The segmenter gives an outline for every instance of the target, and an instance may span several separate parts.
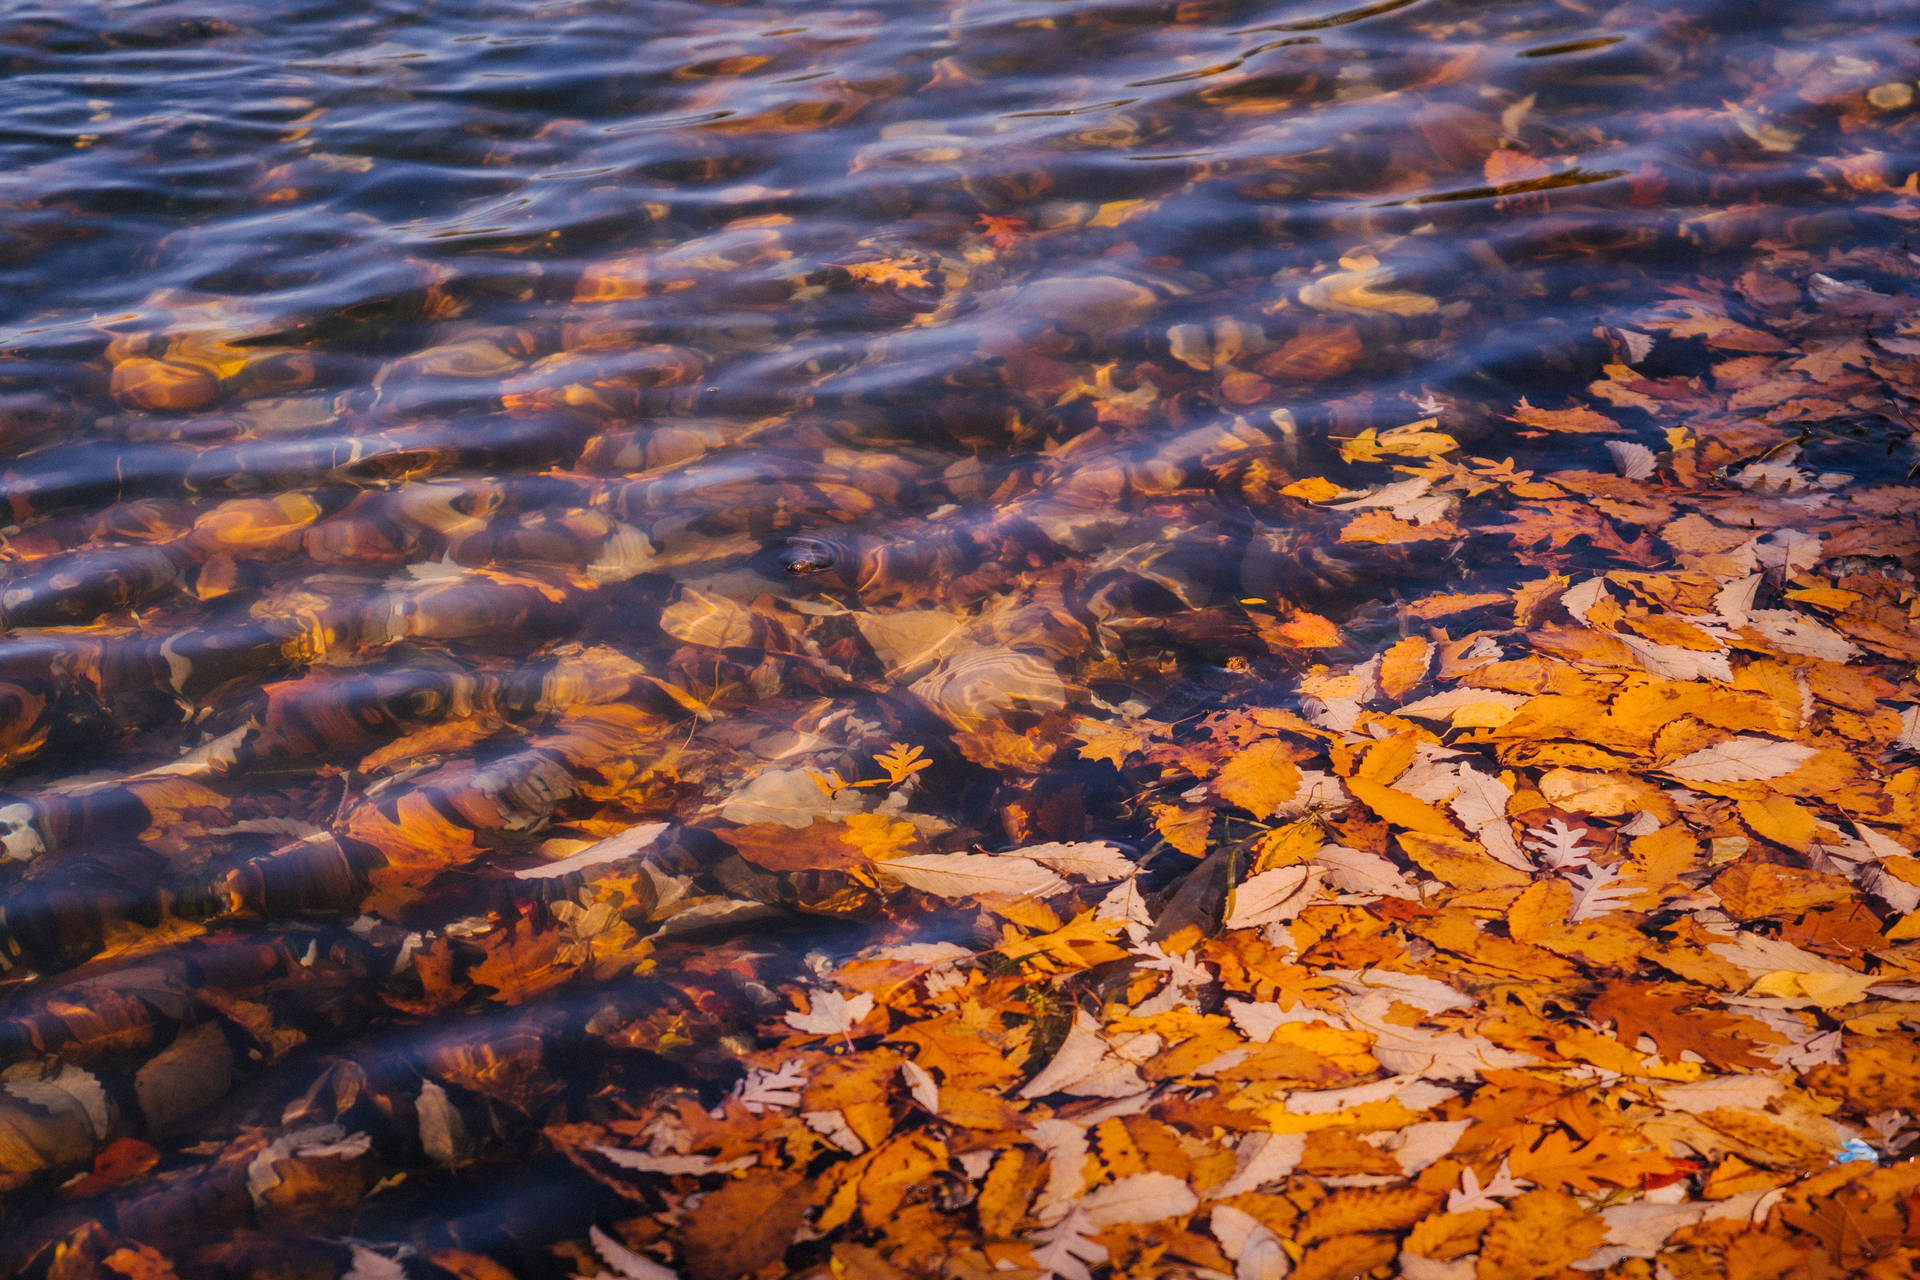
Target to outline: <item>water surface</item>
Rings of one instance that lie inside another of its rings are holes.
[[[1806,465],[1888,485],[1906,477],[1911,333],[1919,16],[1903,4],[1178,0],[959,0],[953,4],[160,2],[4,6],[0,29],[0,704],[5,982],[0,1044],[23,1080],[72,1064],[100,1083],[89,1121],[60,1128],[35,1109],[6,1168],[5,1265],[43,1272],[87,1218],[131,1241],[161,1241],[206,1274],[335,1274],[353,1241],[469,1250],[552,1275],[612,1200],[537,1137],[673,1082],[724,1092],[779,987],[900,927],[872,882],[829,868],[781,869],[777,835],[876,809],[870,828],[944,852],[1093,837],[1183,867],[1119,773],[1075,747],[1122,713],[1167,724],[1285,691],[1311,663],[1366,655],[1397,637],[1407,601],[1508,591],[1526,573],[1505,541],[1464,519],[1451,536],[1341,540],[1342,522],[1287,487],[1317,475],[1356,494],[1382,482],[1351,442],[1427,420],[1491,468],[1613,470],[1601,437],[1526,418],[1613,379],[1614,438],[1664,450],[1675,426],[1726,439],[1712,465],[1751,465],[1743,421],[1799,432]],[[248,1181],[261,1149],[293,1132],[310,1146],[371,1135],[352,1179],[300,1196]],[[653,860],[609,889],[535,871],[638,827]],[[121,1139],[161,1155],[157,1173],[61,1192]],[[906,787],[823,790],[813,776],[874,781],[893,742],[935,761]],[[971,937],[972,913],[920,909],[915,936]],[[1339,629],[1330,651],[1301,643],[1303,614]],[[1644,516],[1622,507],[1611,534],[1634,546]]]

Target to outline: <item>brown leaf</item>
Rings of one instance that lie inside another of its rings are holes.
[[[678,1241],[685,1268],[693,1280],[734,1280],[780,1261],[811,1204],[805,1192],[808,1179],[794,1172],[749,1173],[707,1194],[683,1222]]]
[[[1476,1268],[1477,1280],[1546,1280],[1597,1248],[1607,1236],[1604,1221],[1568,1195],[1552,1190],[1536,1190],[1515,1198],[1488,1229]]]

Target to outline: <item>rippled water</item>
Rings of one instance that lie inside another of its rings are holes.
[[[24,1266],[89,1215],[139,1238],[183,1222],[273,1235],[201,1266],[323,1273],[347,1226],[364,1239],[441,1238],[540,1268],[591,1219],[556,1161],[513,1164],[536,1127],[590,1111],[609,1077],[637,1090],[676,1071],[725,1083],[725,1044],[809,947],[846,953],[881,926],[869,891],[815,871],[782,878],[732,856],[713,831],[858,809],[872,797],[808,798],[805,770],[857,776],[893,740],[934,752],[915,810],[939,847],[1099,834],[1138,846],[1149,834],[1106,775],[1016,745],[1133,700],[1169,720],[1230,701],[1274,670],[1243,601],[1289,600],[1378,638],[1400,599],[1509,584],[1511,561],[1471,543],[1446,555],[1337,542],[1278,495],[1295,478],[1341,473],[1340,442],[1430,416],[1486,458],[1546,467],[1591,441],[1530,430],[1508,416],[1519,399],[1554,407],[1634,352],[1650,310],[1773,258],[1878,250],[1876,287],[1905,290],[1919,150],[1911,108],[1920,14],[1901,4],[1680,3],[968,0],[947,4],[330,3],[253,6],[161,0],[0,10],[0,557],[0,737],[8,1059],[36,1074],[56,1054],[104,1082],[102,1123],[10,1154],[5,1266]],[[492,938],[553,896],[542,863],[645,822],[673,823],[668,869],[713,903],[692,921],[634,897],[625,924],[670,923],[640,973],[682,975],[670,998],[603,955],[554,985],[438,1002],[410,958]],[[474,1168],[380,1136],[382,1167],[417,1175],[354,1215],[352,1195],[276,1219],[228,1138],[397,1077],[465,1082]],[[125,1135],[163,1151],[172,1180],[87,1202],[54,1189]],[[1850,471],[1900,476],[1894,403],[1823,418],[1872,442]],[[671,1006],[691,1033],[662,1049],[588,1030]],[[1704,349],[1672,343],[1637,366],[1651,378],[1700,376]],[[525,1072],[488,1094],[487,1061]]]

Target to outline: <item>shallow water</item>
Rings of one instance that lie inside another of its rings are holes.
[[[1486,532],[1356,541],[1284,488],[1315,475],[1361,491],[1352,441],[1431,418],[1471,456],[1524,469],[1612,469],[1599,437],[1524,418],[1614,377],[1620,439],[1666,447],[1656,401],[1733,383],[1726,359],[1807,359],[1689,425],[1727,430],[1726,467],[1765,460],[1728,425],[1755,418],[1800,432],[1803,464],[1886,486],[1905,480],[1912,380],[1843,343],[1909,337],[1920,14],[1901,4],[1304,2],[999,0],[932,5],[345,3],[252,7],[164,2],[8,7],[0,15],[0,558],[0,832],[7,969],[0,1044],[23,1080],[72,1063],[99,1083],[87,1124],[62,1128],[32,1110],[6,1166],[5,1266],[41,1270],[88,1217],[139,1241],[197,1222],[202,1273],[332,1274],[351,1239],[455,1246],[566,1275],[550,1245],[584,1238],[598,1202],[536,1133],[671,1080],[725,1090],[733,1052],[813,953],[844,957],[896,926],[871,882],[766,844],[871,809],[871,827],[940,851],[1101,837],[1143,855],[1159,838],[1116,772],[1067,748],[1123,709],[1169,723],[1270,692],[1324,653],[1284,629],[1302,610],[1341,628],[1333,655],[1367,654],[1399,633],[1405,601],[1512,588],[1517,557]],[[313,1116],[373,1142],[364,1177],[285,1204],[246,1180],[264,1141]],[[544,865],[654,822],[653,870],[595,894]],[[161,1153],[159,1175],[61,1193],[113,1140]],[[810,775],[873,781],[892,742],[935,761],[908,786],[827,792]],[[456,1095],[458,1143],[380,1100],[421,1107],[425,1087]],[[965,939],[971,914],[919,927]],[[1778,333],[1831,315],[1804,347]]]

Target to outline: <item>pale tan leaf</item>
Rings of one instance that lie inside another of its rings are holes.
[[[1089,1221],[1097,1227],[1154,1222],[1191,1213],[1198,1207],[1198,1197],[1183,1180],[1162,1172],[1144,1172],[1119,1179],[1088,1194],[1079,1206]]]
[[[753,643],[752,611],[740,603],[723,596],[709,594],[684,584],[675,599],[660,614],[660,628],[669,635],[687,644],[718,648],[748,646]]]
[[[1654,643],[1638,636],[1621,633],[1615,637],[1625,644],[1649,673],[1668,679],[1686,681],[1709,679],[1730,684],[1734,676],[1726,653],[1701,651]]]
[[[1068,691],[1051,663],[1035,654],[1012,649],[977,647],[957,652],[944,660],[936,670],[914,682],[909,689],[956,727],[969,732],[1000,721],[1016,711],[1039,714],[1065,707]]]
[[[1497,725],[1511,719],[1524,704],[1530,700],[1530,695],[1505,691],[1461,687],[1436,694],[1405,704],[1397,709],[1396,714],[1422,719],[1454,722],[1463,721],[1476,726]]]
[[[1744,618],[1745,628],[1762,636],[1781,652],[1843,663],[1861,655],[1860,648],[1832,629],[1809,617],[1788,610],[1749,610]]]
[[[514,873],[518,879],[548,879],[575,873],[594,866],[626,860],[645,850],[669,827],[670,823],[658,822],[637,825],[560,860]]]
[[[1345,893],[1374,894],[1407,900],[1418,900],[1418,890],[1408,882],[1395,864],[1378,855],[1341,846],[1325,846],[1313,854],[1314,863],[1324,872],[1327,885]]]
[[[914,1101],[930,1113],[938,1113],[939,1094],[937,1083],[929,1073],[915,1062],[902,1062],[901,1074]]]
[[[1225,1182],[1209,1191],[1210,1199],[1224,1199],[1257,1189],[1288,1176],[1297,1166],[1304,1155],[1306,1133],[1275,1134],[1254,1132],[1243,1138],[1236,1147],[1236,1165],[1234,1173]]]
[[[809,1009],[807,1013],[787,1012],[783,1018],[787,1025],[799,1031],[824,1035],[845,1034],[870,1013],[874,1006],[873,996],[864,992],[850,998],[836,990],[816,989],[809,993]]]
[[[1257,874],[1233,890],[1223,927],[1228,929],[1255,928],[1291,920],[1316,899],[1321,874],[1315,869],[1303,864]]]
[[[1617,441],[1606,441],[1606,446],[1620,475],[1626,479],[1635,480],[1645,479],[1654,473],[1656,458],[1653,452],[1645,446],[1637,443]]]
[[[1041,897],[1065,888],[1067,883],[1049,869],[1030,859],[1015,856],[982,854],[925,854],[893,859],[876,866],[879,871],[911,888],[939,897],[951,899]]]
[[[1410,1125],[1400,1131],[1397,1143],[1390,1147],[1392,1155],[1404,1174],[1411,1176],[1417,1174],[1453,1150],[1459,1139],[1475,1123],[1469,1119],[1438,1121],[1425,1121]]]
[[[1416,1075],[1401,1075],[1364,1084],[1329,1090],[1296,1090],[1286,1095],[1284,1106],[1288,1113],[1298,1115],[1330,1115],[1368,1103],[1393,1099],[1412,1111],[1422,1112],[1458,1096],[1459,1091],[1435,1084]]]
[[[1001,856],[1018,856],[1028,858],[1067,876],[1094,882],[1102,882],[1129,878],[1139,869],[1116,845],[1101,841],[1069,843],[1056,842],[1022,847]]]
[[[1030,1099],[1058,1092],[1087,1097],[1124,1097],[1144,1089],[1146,1084],[1132,1064],[1113,1056],[1095,1021],[1083,1009],[1077,1012],[1067,1036],[1049,1063],[1018,1092],[1020,1097]]]
[[[589,1240],[602,1263],[618,1276],[631,1280],[678,1280],[677,1274],[667,1267],[630,1250],[596,1226],[591,1226],[589,1233]]]
[[[1661,768],[1661,772],[1680,780],[1712,783],[1767,780],[1788,774],[1817,753],[1814,748],[1753,735],[1739,735],[1728,741],[1693,752]]]

